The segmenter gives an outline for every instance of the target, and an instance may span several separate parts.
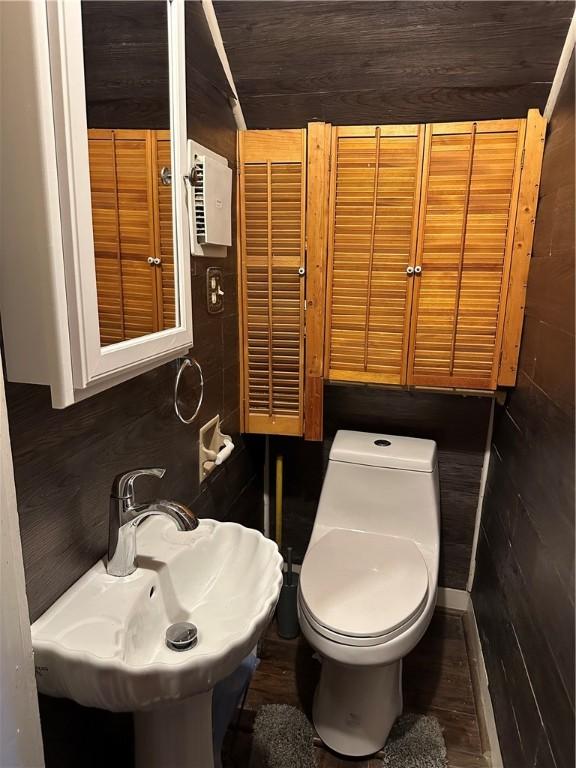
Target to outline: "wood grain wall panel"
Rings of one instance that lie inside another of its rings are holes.
[[[294,547],[296,559],[301,562],[310,538],[332,441],[337,429],[352,429],[433,439],[438,443],[442,519],[440,586],[465,589],[469,571],[482,467],[491,402],[488,398],[413,392],[355,385],[327,384],[324,393],[324,411],[325,431],[323,444],[309,443],[300,440],[274,438],[271,443],[272,459],[276,453],[284,453],[284,543]]]
[[[574,55],[551,121],[545,151],[531,267],[528,282],[526,320],[521,347],[518,382],[504,407],[497,410],[477,561],[477,573],[472,594],[480,631],[505,766],[538,765],[570,768],[574,763],[573,723],[575,702],[574,681],[574,185]]]
[[[550,84],[531,83],[524,85],[498,88],[494,86],[470,89],[434,88],[410,84],[392,89],[360,89],[348,92],[253,96],[239,93],[239,97],[249,128],[297,128],[305,124],[306,120],[330,122],[334,125],[356,125],[389,124],[432,121],[439,119],[446,121],[485,119],[516,118],[526,114],[527,108],[537,104],[545,103]]]
[[[187,0],[185,5],[186,43],[187,120],[188,134],[201,144],[224,156],[233,163],[236,156],[236,125],[234,116],[231,108],[232,94],[217,53],[213,45],[211,33],[199,0]]]
[[[216,0],[214,6],[248,128],[275,128],[304,127],[308,121],[319,120],[344,125],[522,117],[530,107],[544,107],[573,11],[572,3],[536,1],[480,2],[349,2],[345,0],[279,2]]]
[[[166,3],[162,0],[83,0],[81,4],[88,127],[100,128],[170,129],[169,94],[168,37]]]

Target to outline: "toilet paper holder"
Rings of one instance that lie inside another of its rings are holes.
[[[200,429],[199,436],[199,481],[200,483],[218,466],[228,459],[234,448],[234,444],[230,436],[221,432],[220,425],[220,416],[216,415]]]

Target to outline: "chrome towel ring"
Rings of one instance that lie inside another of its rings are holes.
[[[183,358],[179,366],[176,377],[174,388],[174,409],[177,416],[183,424],[189,424],[193,422],[198,414],[203,401],[204,387],[204,381],[201,366],[195,358]],[[195,366],[198,370],[200,382],[200,396],[196,407],[193,413],[189,418],[185,418],[181,412],[178,403],[178,392],[181,378],[185,368]]]

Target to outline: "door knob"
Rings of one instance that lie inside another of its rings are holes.
[[[410,266],[409,265],[406,269],[406,273],[409,275],[411,275],[415,272],[414,267]]]

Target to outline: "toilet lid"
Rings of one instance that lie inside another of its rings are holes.
[[[352,531],[334,530],[324,536],[307,551],[300,574],[300,592],[306,606],[318,623],[339,634],[351,637],[378,637],[389,633],[409,622],[423,610],[428,592],[428,569],[419,548],[410,540],[377,534]]]

